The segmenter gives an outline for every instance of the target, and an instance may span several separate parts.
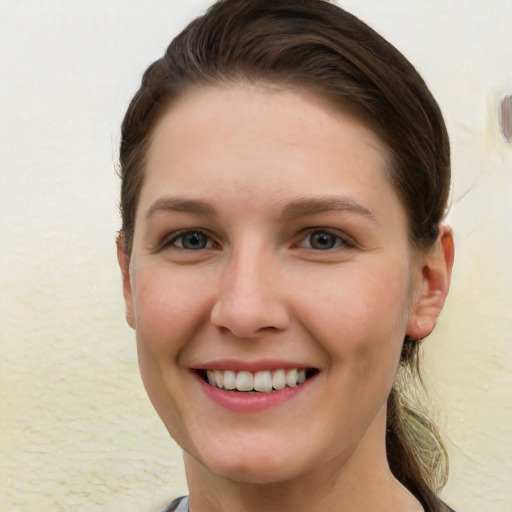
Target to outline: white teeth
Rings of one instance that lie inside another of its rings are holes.
[[[253,374],[247,371],[239,371],[236,376],[236,389],[239,391],[249,391],[253,390],[253,382],[254,384]]]
[[[230,370],[226,370],[224,373],[224,388],[229,389],[227,390],[232,390],[236,388],[236,375],[234,371]]]
[[[272,379],[273,383],[273,388],[277,390],[281,390],[285,388],[286,386],[286,374],[285,370],[281,369],[275,372]]]
[[[220,389],[235,390],[245,392],[255,391],[265,393],[271,392],[274,390],[282,390],[287,387],[295,387],[305,381],[307,377],[305,369],[295,369],[288,370],[280,369],[273,371],[267,370],[253,373],[246,371],[236,372],[232,370],[206,370],[206,376],[209,384]]]
[[[207,370],[206,375],[207,373],[207,377],[208,383],[213,386],[215,386],[216,385],[215,380],[214,371],[211,370]]]
[[[224,372],[223,372],[219,370],[215,370],[214,373],[215,382],[217,387],[221,388],[223,387],[224,377]]]
[[[289,387],[294,387],[297,385],[298,379],[298,371],[295,369],[288,371],[286,377],[286,382]]]
[[[272,391],[272,377],[270,371],[261,371],[256,373],[254,377],[254,390],[261,392],[268,392]]]

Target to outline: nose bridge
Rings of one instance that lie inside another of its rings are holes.
[[[212,323],[220,327],[227,329],[237,336],[242,337],[253,337],[265,330],[273,329],[278,330],[285,328],[287,323],[287,313],[280,288],[278,263],[276,257],[271,251],[254,241],[237,246],[230,256],[223,271],[218,290],[216,301],[211,314]]]

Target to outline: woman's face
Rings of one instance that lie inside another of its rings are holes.
[[[170,433],[197,465],[222,477],[251,482],[274,482],[292,479],[326,467],[335,468],[367,458],[374,464],[384,456],[385,404],[395,376],[413,302],[421,287],[421,268],[409,244],[406,214],[385,173],[385,150],[376,135],[353,117],[308,94],[244,85],[221,88],[199,88],[184,95],[160,121],[150,145],[136,220],[129,276],[124,283],[128,318],[136,333],[141,373],[147,392]]]

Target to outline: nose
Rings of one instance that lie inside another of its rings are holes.
[[[278,263],[272,256],[264,252],[249,249],[239,251],[231,256],[224,269],[219,283],[215,302],[211,311],[210,318],[212,323],[219,328],[230,332],[238,338],[252,338],[260,336],[271,331],[283,331],[289,324],[289,314],[286,304],[284,291],[279,275]]]

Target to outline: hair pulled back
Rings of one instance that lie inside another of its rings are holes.
[[[137,203],[144,180],[145,157],[156,125],[177,98],[193,87],[249,82],[310,90],[343,109],[348,104],[367,120],[389,150],[388,176],[407,213],[411,244],[426,251],[436,241],[447,204],[450,186],[450,160],[448,135],[438,106],[420,75],[399,51],[360,20],[326,0],[220,0],[209,8],[204,15],[191,22],[171,43],[163,56],[148,68],[123,120],[120,149],[122,237],[125,252],[129,255],[131,251]],[[418,357],[419,341],[405,338],[398,377],[389,397],[386,440],[389,465],[395,477],[417,497],[427,512],[437,512],[445,509],[436,494],[446,481],[447,457],[435,426],[420,410],[416,394],[419,377]]]

